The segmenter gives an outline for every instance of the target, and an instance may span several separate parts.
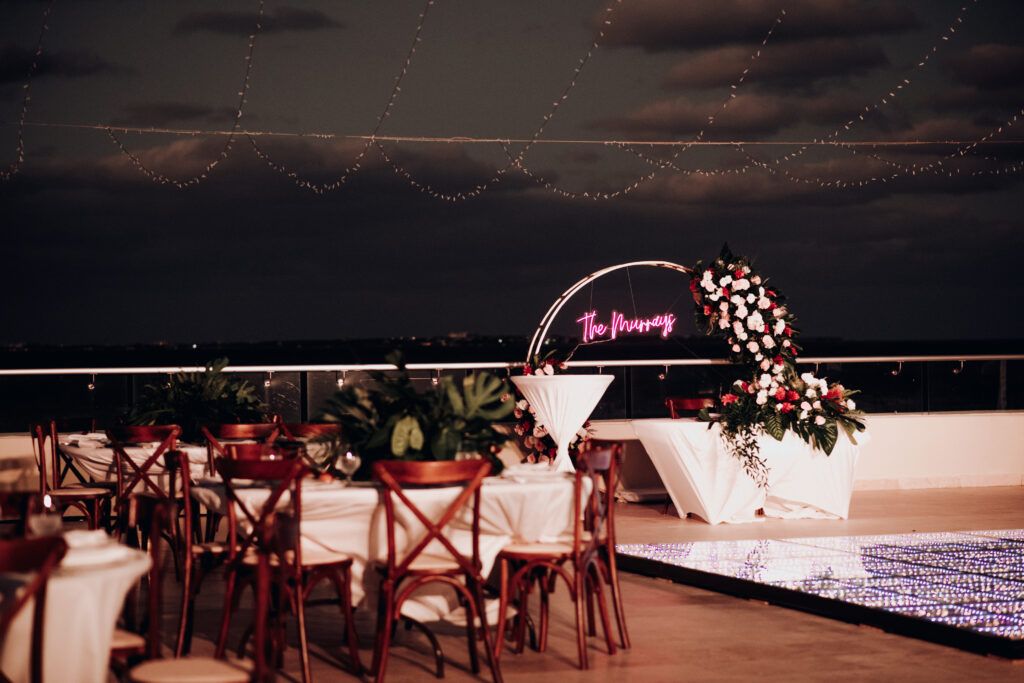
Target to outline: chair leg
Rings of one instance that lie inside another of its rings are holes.
[[[381,586],[378,607],[378,624],[373,665],[376,683],[381,683],[384,679],[394,620],[393,614],[394,588],[386,579]]]
[[[482,587],[479,581],[471,581],[475,601],[477,605],[484,643],[485,653],[494,683],[502,683],[503,679],[500,670],[499,662],[495,654],[495,644],[491,640],[491,635],[487,621],[486,608]],[[471,651],[476,659],[475,638],[471,646]]]
[[[588,589],[588,593],[596,593],[597,601],[602,623],[602,626],[609,654],[615,654],[616,649],[612,635],[603,584],[599,569],[596,565],[592,565],[587,577]],[[590,618],[593,619],[592,613]]]
[[[574,584],[572,590],[572,596],[575,608],[575,612],[577,643],[580,669],[585,671],[588,667],[588,663],[584,627],[585,613],[585,573],[577,569],[574,573]]]
[[[295,611],[298,624],[300,659],[302,670],[303,683],[310,683],[311,679],[305,617],[304,601],[302,593],[301,578],[292,593]],[[282,588],[288,589],[287,585]]]
[[[628,650],[631,646],[628,634],[619,584],[617,570],[614,555],[610,553],[607,562],[605,566],[607,570],[608,578],[607,582],[611,591],[613,605],[615,612],[621,647]]]
[[[227,640],[231,617],[234,610],[235,604],[237,598],[235,594],[237,579],[237,572],[229,568],[225,577],[225,594],[221,625],[214,657],[219,658],[224,657],[227,644]]]
[[[351,575],[350,568],[346,568],[343,573],[341,589],[342,610],[346,624],[346,634],[354,675],[361,676],[365,671],[360,659],[358,637],[355,628],[351,589]]]
[[[500,661],[503,648],[504,639],[507,617],[507,610],[509,599],[509,591],[508,560],[502,556],[499,560],[500,581],[499,586],[499,600],[498,621],[496,628],[494,651],[494,657],[496,661]]]
[[[474,599],[466,601],[465,609],[466,615],[466,632],[471,669],[474,674],[478,674],[480,670],[479,660],[476,643],[476,622],[479,617],[483,625],[483,617],[479,612],[479,603],[475,599],[475,592],[473,588],[469,587],[474,593]]]

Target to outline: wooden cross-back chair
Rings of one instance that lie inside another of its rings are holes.
[[[29,645],[29,675],[32,683],[43,683],[43,641],[47,586],[52,571],[56,568],[68,548],[61,536],[24,539],[0,540],[0,573],[15,573],[32,574],[26,585],[9,598],[0,602],[0,643],[4,640],[12,623],[29,601],[34,600],[32,613],[31,638]],[[8,681],[7,677],[0,671],[0,680]]]
[[[230,442],[249,441],[261,444],[272,444],[282,432],[281,424],[277,421],[262,423],[225,423],[217,425],[202,426],[201,430],[207,442],[208,456],[207,470],[212,474],[216,472],[216,459],[227,456],[227,447]]]
[[[715,399],[710,397],[692,398],[671,397],[665,399],[665,405],[669,410],[671,418],[676,419],[686,416],[694,416],[703,408],[714,409],[717,404]]]
[[[305,617],[305,604],[314,587],[322,580],[328,580],[336,587],[338,603],[346,622],[346,634],[351,668],[357,676],[363,672],[352,610],[351,587],[352,558],[337,552],[303,553],[301,540],[302,482],[309,470],[303,459],[295,457],[263,458],[261,444],[230,444],[226,450],[227,456],[217,462],[228,497],[228,544],[231,549],[225,572],[226,584],[224,609],[217,647],[217,657],[225,652],[232,613],[237,610],[243,585],[239,580],[255,574],[257,612],[268,607],[263,587],[275,580],[283,595],[281,608],[271,612],[279,616],[285,607],[291,610],[298,622],[299,647],[303,681],[311,680]],[[268,482],[271,486],[269,495],[255,512],[238,496],[235,479]],[[272,650],[276,653],[283,647],[283,627],[275,621],[270,630],[262,633],[258,624],[253,629],[257,657],[266,644],[265,637],[270,634]],[[243,519],[249,534],[239,534],[239,523]],[[285,507],[283,500],[286,494],[289,502]]]
[[[98,529],[104,520],[104,512],[108,511],[114,493],[109,488],[73,486],[64,487],[61,482],[60,455],[56,422],[52,420],[48,423],[36,424],[32,426],[31,434],[39,470],[40,487],[38,492],[44,497],[49,496],[55,508],[62,513],[69,507],[77,509],[84,515],[90,530]]]
[[[486,460],[472,459],[460,461],[411,462],[399,461],[379,461],[373,464],[374,478],[383,484],[388,554],[380,569],[383,575],[378,602],[378,623],[373,667],[378,683],[384,679],[394,624],[401,618],[402,605],[419,587],[432,582],[440,582],[452,586],[465,604],[467,636],[472,671],[477,674],[480,670],[476,644],[478,623],[482,631],[486,655],[493,679],[498,683],[502,680],[486,619],[479,545],[480,525],[480,489],[484,478],[492,468]],[[431,518],[410,499],[407,488],[419,485],[461,485],[461,491],[439,516]],[[398,502],[426,529],[423,537],[408,550],[397,548],[396,530],[400,523],[395,512]],[[471,552],[467,554],[456,548],[445,533],[445,529],[467,505],[471,510]]]
[[[125,513],[131,517],[133,525],[139,527],[150,540],[148,546],[152,561],[148,576],[146,625],[141,655],[148,660],[131,667],[126,678],[133,683],[248,683],[266,680],[271,674],[258,658],[250,667],[248,662],[230,662],[220,658],[204,657],[184,657],[162,658],[161,616],[162,612],[163,546],[159,539],[168,536],[177,523],[177,506],[173,500],[146,494],[135,494],[125,501]],[[115,650],[112,654],[115,658],[120,654]]]
[[[515,652],[521,652],[524,644],[528,598],[536,584],[540,594],[540,620],[537,650],[546,650],[548,623],[548,597],[559,577],[565,582],[574,605],[579,666],[582,670],[588,667],[586,634],[596,635],[593,600],[596,596],[608,653],[615,654],[604,591],[605,582],[617,584],[617,575],[609,564],[614,562],[614,553],[605,561],[601,552],[614,552],[614,532],[611,525],[616,460],[621,446],[617,443],[606,446],[591,447],[578,455],[574,483],[573,532],[571,541],[555,543],[513,543],[502,549],[498,556],[500,576],[500,593],[495,656],[501,657],[508,604],[516,601],[518,613],[515,634]],[[629,646],[620,596],[616,587],[612,593],[624,648]]]

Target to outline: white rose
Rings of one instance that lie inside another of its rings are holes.
[[[730,324],[727,316],[723,316],[719,321],[720,329],[724,330],[729,328]]]
[[[816,390],[813,388],[808,388],[805,393],[805,395],[809,398],[814,398],[818,395],[817,394]]]
[[[749,337],[745,331],[743,331],[737,334],[740,341],[746,341]]]
[[[775,325],[774,331],[776,335],[782,335],[785,331],[786,325],[784,320],[778,320]]]
[[[802,421],[807,419],[809,415],[807,411],[801,411],[799,414],[798,419]]]
[[[772,362],[768,359],[764,359],[761,363],[760,368],[761,366],[761,369],[766,371],[770,369],[771,363]]]
[[[733,329],[735,334],[739,335],[743,333],[743,323],[737,320],[733,322]]]
[[[758,392],[755,400],[758,405],[765,405],[768,399],[766,390],[762,390]]]
[[[544,374],[549,375],[553,375],[554,373],[554,369],[552,365],[546,364],[543,366],[543,370]]]
[[[737,308],[735,312],[736,317],[741,319],[746,317],[748,313],[747,308],[741,304]]]
[[[791,346],[791,343],[789,339],[785,339],[782,343],[782,346],[787,348]]]
[[[817,401],[814,401],[812,405],[813,409],[818,410],[822,409],[821,408],[821,402],[816,400]]]
[[[775,344],[773,338],[769,335],[764,335],[762,338],[762,344],[765,348],[769,349],[774,348]]]
[[[771,376],[767,374],[762,374],[759,379],[759,383],[763,386],[767,386],[772,383],[773,380]]]
[[[728,310],[729,309],[729,305],[727,301],[722,301],[719,306],[719,309],[724,312]]]
[[[801,410],[805,411],[809,411],[813,408],[812,407],[810,403],[806,401],[803,401],[800,405]]]
[[[729,299],[730,302],[736,305],[743,303],[743,299],[741,295],[733,294]]]
[[[723,276],[718,282],[721,287],[725,287],[729,285],[732,281],[732,276],[728,275]]]
[[[759,348],[756,342],[754,341],[750,341],[747,345],[747,349],[752,353],[756,353],[757,352]]]
[[[708,296],[708,300],[713,302],[717,301],[721,298],[719,294],[715,293]]]
[[[757,353],[755,357],[755,361],[761,361],[764,357],[762,353]]]
[[[814,421],[816,425],[824,425],[826,421],[825,417],[821,415],[817,415]]]
[[[750,304],[754,304],[754,302],[758,299],[752,294],[748,294],[746,298],[746,303]]]
[[[759,312],[756,311],[747,316],[747,328],[758,332],[762,330],[764,326],[763,318]]]
[[[745,279],[739,279],[734,282],[734,289],[741,291],[749,289],[750,285],[749,281]]]
[[[856,406],[855,402],[851,399],[847,399],[847,408],[850,410],[855,410]]]
[[[776,318],[780,318],[786,315],[786,311],[785,308],[779,307],[774,310],[773,313]]]
[[[528,403],[525,399],[516,402],[515,406],[520,410],[525,410],[527,409],[529,404]]]
[[[759,275],[755,275],[750,278],[751,282],[755,285],[760,285],[762,281],[760,276]]]
[[[763,297],[758,300],[758,308],[764,310],[770,308],[771,302],[767,297]]]
[[[739,344],[734,344],[732,347],[732,351],[735,353],[739,353],[741,350],[741,348]]]

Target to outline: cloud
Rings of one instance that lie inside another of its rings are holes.
[[[975,46],[951,55],[942,64],[958,82],[984,90],[991,90],[1014,87],[1024,86],[1024,47],[1017,45],[1010,45],[989,43]]]
[[[888,60],[878,44],[832,38],[812,40],[768,46],[756,61],[751,61],[750,47],[730,46],[701,51],[689,59],[671,68],[664,78],[663,85],[670,88],[702,88],[734,84],[745,69],[750,68],[745,82],[772,83],[788,87],[802,86],[821,78],[850,76],[888,65]]]
[[[105,73],[128,73],[127,69],[111,64],[92,52],[85,50],[50,53],[45,51],[39,56],[37,66],[32,78],[56,76],[75,78]],[[0,83],[22,83],[26,81],[34,58],[34,50],[24,49],[8,43],[0,44]]]
[[[204,105],[197,105],[183,102],[161,101],[132,103],[122,107],[121,112],[112,119],[112,124],[130,126],[164,126],[171,123],[202,120],[213,123],[233,123],[237,112],[229,107],[214,108]]]
[[[635,46],[651,52],[676,49],[689,49],[736,43],[760,43],[779,15],[780,5],[766,0],[721,0],[715,3],[668,0],[641,0],[618,6],[611,25],[607,28],[605,43],[612,46]],[[880,6],[865,0],[797,0],[786,5],[787,12],[773,39],[779,41],[898,33],[918,26],[917,19],[910,9],[895,5]],[[601,27],[606,16],[602,13],[594,17],[594,28]]]
[[[250,35],[255,31],[258,15],[252,12],[208,11],[190,13],[179,20],[174,29],[175,33],[184,34],[202,31],[233,35]],[[318,10],[308,10],[291,7],[281,7],[264,13],[261,23],[263,33],[275,33],[289,31],[309,31],[334,28],[341,28],[345,26]]]

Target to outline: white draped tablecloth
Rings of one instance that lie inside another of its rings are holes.
[[[79,471],[88,476],[95,482],[105,482],[116,481],[115,450],[111,448],[105,434],[99,433],[91,433],[60,438],[59,449],[72,459]],[[206,447],[178,442],[177,449],[188,453],[190,468],[193,478],[209,475],[207,470],[208,454]],[[125,446],[125,453],[137,464],[141,466],[155,451],[159,443]],[[168,475],[161,460],[154,463],[148,472],[154,483],[166,490],[168,485]],[[126,463],[123,467],[123,474],[127,477],[134,476],[135,471]],[[147,489],[144,481],[136,485],[135,491],[142,492]]]
[[[368,564],[387,558],[385,518],[380,489],[374,486],[359,484],[347,487],[337,481],[324,482],[309,480],[303,482],[301,536],[303,553],[340,553],[353,558],[352,579],[352,597],[355,604],[376,595],[377,571],[365,571]],[[484,575],[488,575],[501,548],[512,542],[550,542],[571,537],[574,488],[573,477],[539,466],[528,473],[518,467],[506,477],[488,477],[483,483],[481,497],[480,547]],[[402,612],[421,621],[433,621],[449,615],[456,607],[454,592],[436,584],[421,588]],[[462,489],[455,487],[406,489],[407,496],[430,518],[437,519]],[[399,521],[398,547],[409,549],[424,536],[425,528],[396,498],[396,515]],[[445,531],[456,548],[468,555],[471,551],[471,508],[465,507]],[[224,486],[213,479],[198,481],[194,495],[206,508],[223,512],[226,508]],[[270,494],[267,487],[235,488],[247,508],[257,509]]]
[[[556,471],[573,472],[574,468],[568,454],[568,447],[573,438],[589,417],[614,378],[614,375],[526,375],[511,378],[513,382],[536,412],[538,420],[548,431],[558,447],[554,464]]]
[[[43,672],[46,683],[102,683],[108,681],[111,640],[128,591],[149,568],[151,560],[146,553],[117,544],[102,531],[72,531],[64,534],[69,547],[61,563],[52,573],[48,584],[43,643]],[[0,650],[0,668],[15,683],[29,681],[29,650],[32,602],[24,606],[11,626]],[[26,579],[7,575],[3,584],[6,591]]]
[[[689,419],[667,419],[634,420],[633,428],[648,454],[680,516],[690,512],[711,524],[756,521],[756,510],[763,508],[766,516],[786,518],[847,518],[859,447],[842,432],[831,455],[827,455],[788,432],[781,442],[763,434],[758,440],[761,454],[769,469],[768,486],[761,489],[746,472],[740,460],[730,453],[721,437],[720,426]],[[867,438],[867,433],[860,433],[857,438],[862,444]]]

